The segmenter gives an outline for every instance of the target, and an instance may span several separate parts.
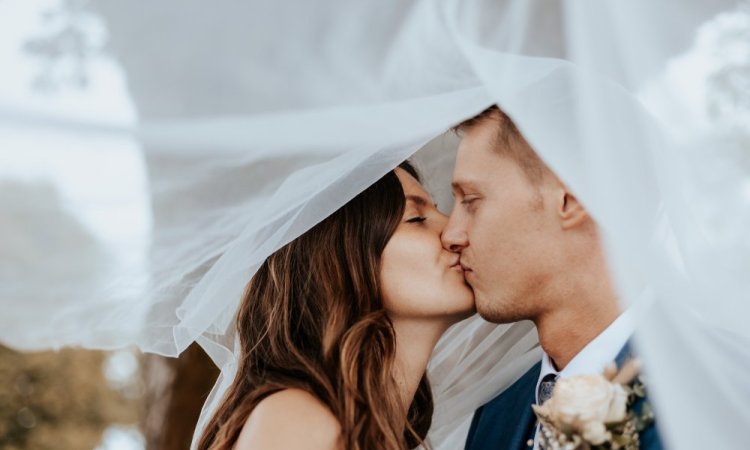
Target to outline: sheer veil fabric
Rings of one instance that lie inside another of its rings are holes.
[[[637,312],[637,341],[664,438],[671,449],[745,448],[744,428],[750,421],[750,333],[745,325],[750,313],[750,39],[750,5],[739,1],[495,1],[385,1],[368,4],[338,1],[214,2],[24,2],[13,0],[0,7],[9,24],[0,54],[4,67],[16,67],[0,91],[0,200],[4,213],[0,220],[0,341],[23,350],[76,345],[105,349],[134,345],[144,351],[174,356],[197,340],[222,370],[196,431],[196,437],[235,373],[233,319],[244,287],[264,257],[314,225],[404,159],[413,156],[444,212],[450,208],[449,180],[457,139],[447,129],[496,102],[507,112],[540,155],[586,204],[605,234],[608,260],[624,304]],[[492,325],[474,317],[450,329],[438,345],[429,368],[434,383],[436,411],[428,442],[436,449],[461,448],[472,411],[512,383],[541,356],[532,324]],[[51,25],[39,28],[39,11]]]

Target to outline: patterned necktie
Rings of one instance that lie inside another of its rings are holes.
[[[548,400],[552,397],[554,386],[558,378],[557,374],[549,374],[544,377],[540,383],[538,390],[538,400],[540,405],[544,404]]]

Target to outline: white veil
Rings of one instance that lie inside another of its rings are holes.
[[[361,3],[336,1],[156,2],[74,1],[34,3],[6,0],[0,9],[7,22],[0,57],[9,74],[0,88],[0,304],[0,341],[25,350],[78,344],[95,349],[136,345],[145,351],[174,356],[197,340],[223,370],[197,429],[198,433],[234,373],[232,320],[244,286],[265,257],[309,228],[413,153],[429,187],[444,207],[455,140],[445,129],[497,102],[513,119],[540,155],[577,193],[600,224],[622,300],[636,310],[638,350],[644,361],[663,437],[673,449],[745,448],[743,426],[750,422],[749,344],[750,194],[750,8],[745,2],[576,0],[434,1]],[[474,318],[450,330],[438,346],[430,366],[437,407],[429,441],[438,449],[460,448],[472,410],[515,381],[540,355],[531,325],[494,326]]]

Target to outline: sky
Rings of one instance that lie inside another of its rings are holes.
[[[137,119],[135,109],[128,95],[122,70],[112,58],[97,57],[86,63],[86,70],[90,75],[88,84],[84,89],[68,86],[53,90],[41,90],[35,86],[35,80],[45,73],[46,62],[24,50],[27,41],[48,35],[69,22],[51,19],[45,22],[44,14],[55,10],[58,0],[5,0],[0,3],[0,17],[6,18],[0,32],[0,93],[0,183],[41,183],[52,187],[62,203],[96,239],[116,247],[118,242],[143,241],[151,223],[144,162],[137,143],[125,133],[98,133],[76,127],[38,126],[40,117],[52,124],[59,120],[96,126],[125,127],[133,125]],[[107,30],[94,18],[80,22],[79,28],[92,36],[92,41],[104,41]],[[66,58],[62,58],[61,66],[50,71],[64,80]]]

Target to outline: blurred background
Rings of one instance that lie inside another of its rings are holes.
[[[24,270],[43,271],[54,245],[78,245],[83,262],[70,270],[98,271],[99,242],[141,243],[153,219],[151,201],[147,194],[148,166],[137,144],[124,135],[104,135],[99,139],[78,139],[75,132],[63,130],[41,138],[22,123],[9,119],[23,112],[114,127],[132,125],[143,112],[148,95],[141,96],[141,105],[128,87],[120,61],[112,56],[111,29],[98,9],[114,5],[112,1],[92,2],[77,0],[0,0],[0,115],[9,110],[13,113],[0,117],[0,221],[0,274],[0,280]],[[219,372],[195,343],[178,358],[167,358],[127,349],[105,352],[74,348],[21,352],[0,344],[0,450],[109,450],[188,449],[199,412]],[[33,218],[13,214],[13,205],[33,203],[40,212],[59,211],[56,230],[77,230],[78,241],[64,244],[49,235],[55,231],[32,229]],[[128,257],[148,258],[148,248],[127,250]],[[102,192],[94,187],[105,184],[120,191]],[[72,203],[79,206],[73,215],[66,210]],[[113,197],[121,199],[116,204],[102,202]],[[50,238],[39,243],[40,230]],[[26,299],[19,298],[16,304],[20,310]],[[136,4],[129,11],[141,13]]]
[[[177,358],[167,358],[125,350],[106,352],[72,349],[42,352],[21,353],[0,345],[0,448],[7,450],[45,449],[68,450],[113,450],[188,449],[200,409],[219,372],[196,344]]]

